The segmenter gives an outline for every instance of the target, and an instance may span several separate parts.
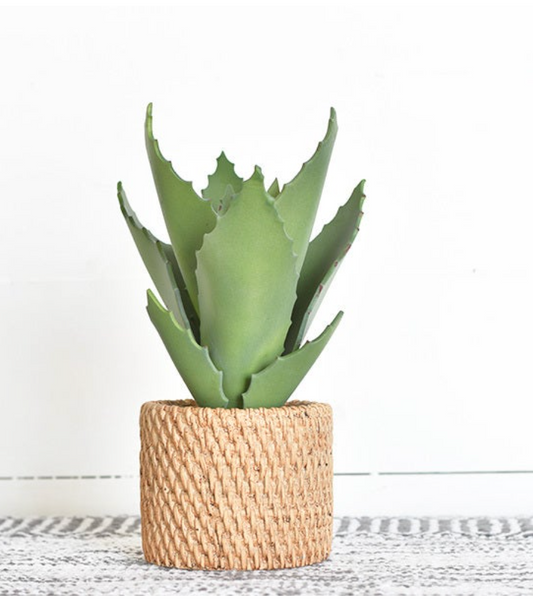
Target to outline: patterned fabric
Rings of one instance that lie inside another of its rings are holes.
[[[489,519],[335,518],[334,546],[330,559],[318,565],[287,570],[240,572],[205,572],[161,568],[144,562],[140,543],[140,519],[132,517],[12,518],[0,519],[0,594],[5,595],[533,595],[533,518]]]

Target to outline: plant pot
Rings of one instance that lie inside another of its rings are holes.
[[[330,555],[332,538],[332,411],[328,404],[293,401],[280,408],[241,409],[199,408],[193,400],[147,402],[142,406],[140,418],[141,440],[141,519],[143,552],[147,561],[163,566],[193,569],[231,570],[274,569],[303,566],[323,561]]]

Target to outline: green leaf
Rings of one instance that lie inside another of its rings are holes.
[[[287,336],[285,347],[285,353],[290,353],[300,345],[344,257],[349,250],[359,230],[359,225],[363,215],[362,208],[365,197],[363,190],[366,181],[362,180],[352,193],[346,204],[340,207],[332,221],[324,226],[320,234],[310,243],[298,283],[297,294],[297,300],[294,308],[291,327]]]
[[[213,210],[209,201],[202,199],[194,190],[191,182],[182,180],[174,170],[171,163],[162,156],[158,142],[153,136],[152,121],[152,105],[148,104],[145,126],[145,134],[146,146],[154,180],[163,214],[173,249],[195,310],[198,311],[198,292],[195,273],[196,267],[196,252],[201,246],[205,234],[210,232],[215,227],[217,215]]]
[[[292,181],[285,185],[274,203],[284,222],[287,233],[294,243],[294,251],[297,256],[297,271],[299,272],[303,264],[321,196],[337,131],[336,111],[332,108],[325,138],[319,144],[314,154],[302,167],[300,171]]]
[[[235,193],[231,185],[227,185],[225,193],[222,199],[215,201],[214,199],[212,202],[212,207],[218,216],[224,215],[226,212],[231,202],[235,197]]]
[[[280,193],[279,183],[277,177],[272,183],[268,189],[267,191],[270,196],[274,198],[278,197]]]
[[[185,328],[192,328],[193,332],[198,333],[198,321],[185,288],[181,274],[171,246],[160,241],[140,223],[130,205],[121,183],[119,183],[117,193],[122,213],[139,252],[149,274],[166,306],[174,315],[177,321]],[[188,317],[192,316],[192,322]]]
[[[187,288],[172,247],[171,245],[163,242],[158,243],[158,249],[162,250],[162,255],[170,262],[175,280],[177,285],[185,313],[187,319],[194,336],[198,342],[200,339],[200,320],[194,307]]]
[[[342,318],[343,312],[339,312],[331,324],[314,341],[306,343],[303,347],[287,355],[278,358],[263,370],[252,376],[249,388],[243,395],[243,403],[245,408],[276,407],[284,405],[324,349]]]
[[[232,406],[241,406],[242,394],[248,385],[251,375],[264,368],[282,353],[296,296],[297,275],[292,243],[286,234],[281,220],[272,203],[272,198],[266,193],[260,169],[256,167],[253,176],[243,184],[241,192],[235,197],[225,215],[219,217],[216,228],[205,237],[203,245],[197,256],[198,262],[197,271],[202,344],[207,345],[213,362],[224,374],[224,390]]]
[[[148,300],[147,311],[163,342],[171,358],[198,405],[204,407],[226,407],[228,402],[222,388],[222,373],[213,365],[207,349],[198,345],[189,329],[182,328],[173,315],[162,306],[152,292],[148,289]]]
[[[234,171],[234,164],[229,161],[223,151],[217,159],[217,166],[215,172],[208,176],[208,186],[202,192],[202,196],[206,199],[210,199],[214,204],[224,198],[228,186],[231,186],[233,193],[239,193],[242,187],[243,181]]]

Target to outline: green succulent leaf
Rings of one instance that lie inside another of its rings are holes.
[[[147,311],[180,375],[192,394],[198,405],[205,407],[225,407],[229,404],[222,388],[222,373],[214,365],[210,358],[207,348],[198,345],[191,331],[180,326],[173,314],[165,309],[159,302],[152,291],[148,290],[148,300]]]
[[[226,190],[224,196],[219,200],[212,200],[212,207],[218,216],[221,216],[225,214],[231,202],[235,197],[235,193],[231,185],[227,185]]]
[[[272,203],[272,198],[266,193],[261,170],[257,166],[253,176],[243,184],[242,190],[235,197],[226,213],[218,218],[216,228],[205,237],[203,245],[197,256],[197,272],[202,344],[207,345],[214,364],[224,372],[224,390],[229,399],[229,405],[240,407],[243,393],[247,388],[251,375],[264,368],[282,353],[296,296],[297,275],[292,243],[284,229],[283,223]]]
[[[243,181],[234,171],[234,165],[228,159],[223,151],[217,159],[217,166],[215,172],[208,176],[208,186],[202,190],[202,196],[206,199],[210,199],[214,204],[224,198],[228,186],[232,188],[233,193],[239,193],[242,187]]]
[[[164,304],[149,289],[147,311],[180,375],[200,406],[218,408],[244,408],[277,407],[285,404],[330,340],[343,315],[340,311],[331,324],[313,341],[302,344],[313,318],[343,259],[356,237],[362,215],[364,181],[355,189],[347,202],[314,240],[309,243],[337,132],[336,114],[332,107],[326,134],[309,160],[304,163],[296,176],[281,189],[277,179],[266,189],[260,167],[245,181],[236,174],[234,166],[222,152],[203,192],[195,192],[192,183],[181,178],[163,155],[153,133],[152,104],[146,111],[145,142],[155,185],[171,243],[161,242],[139,222],[120,183],[117,187],[121,210],[144,263]]]
[[[152,104],[148,105],[145,124],[145,134],[146,146],[154,180],[163,214],[173,249],[195,310],[198,311],[198,292],[195,273],[196,267],[196,252],[201,246],[205,234],[210,232],[215,226],[217,215],[211,206],[210,202],[200,197],[195,191],[191,182],[183,180],[174,170],[170,161],[166,160],[161,153],[158,142],[153,136],[152,121]]]
[[[274,198],[278,197],[280,193],[279,183],[277,177],[272,183],[268,189],[267,191],[270,196]]]
[[[199,323],[193,308],[171,246],[160,241],[140,223],[130,205],[123,186],[119,182],[117,192],[122,213],[139,252],[149,274],[166,306],[174,315],[177,321],[185,328],[190,328],[197,337],[199,332]]]
[[[294,243],[294,251],[297,256],[297,271],[299,272],[303,264],[321,196],[337,131],[336,111],[332,108],[325,138],[319,144],[314,154],[308,161],[304,163],[300,171],[292,181],[285,185],[274,203],[284,222],[287,233]]]
[[[343,312],[339,312],[331,324],[323,331],[321,335],[311,342],[306,343],[303,347],[287,355],[278,358],[263,370],[252,376],[249,388],[243,395],[243,403],[245,408],[271,407],[282,406],[289,398],[308,372],[327,344],[342,318]]]
[[[196,341],[200,341],[200,320],[196,310],[193,304],[175,255],[171,245],[160,241],[157,248],[162,251],[162,255],[170,262],[186,316]]]
[[[324,226],[320,234],[310,243],[300,276],[297,289],[297,300],[294,308],[291,327],[288,333],[285,348],[285,353],[290,353],[300,345],[344,257],[349,250],[358,232],[361,219],[363,215],[362,209],[365,196],[363,191],[365,182],[363,179],[352,193],[346,204],[340,207],[332,221]]]

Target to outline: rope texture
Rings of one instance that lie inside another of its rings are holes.
[[[325,560],[331,552],[333,522],[332,411],[328,404],[293,401],[280,408],[236,409],[199,408],[193,401],[153,401],[142,405],[140,418],[141,440],[141,525],[143,552],[147,561],[159,565],[193,569],[237,570],[270,569],[304,566]]]

